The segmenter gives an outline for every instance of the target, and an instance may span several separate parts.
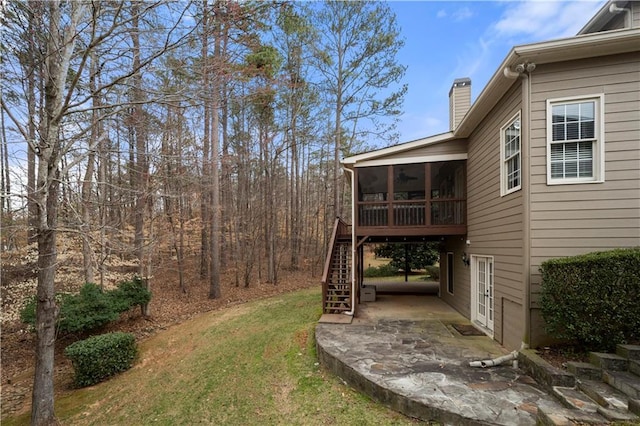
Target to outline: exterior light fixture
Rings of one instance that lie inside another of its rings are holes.
[[[469,257],[468,257],[466,252],[463,252],[462,257],[462,261],[465,266],[469,266],[470,265],[470,261]]]

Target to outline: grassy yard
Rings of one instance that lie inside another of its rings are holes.
[[[382,282],[387,283],[396,282],[401,283],[405,282],[405,275],[402,273],[397,275],[385,277],[368,277],[364,278],[365,284],[370,283]],[[408,282],[418,282],[422,283],[427,282],[432,282],[433,280],[423,273],[413,273],[408,275]]]
[[[344,425],[402,425],[416,422],[381,406],[353,391],[317,365],[313,334],[315,325],[321,313],[320,289],[300,291],[205,314],[161,332],[141,343],[139,360],[132,369],[106,382],[89,388],[68,391],[56,398],[56,412],[62,425],[160,424],[297,425],[339,424]],[[3,419],[2,425],[28,424],[28,414],[20,418]]]
[[[377,268],[384,266],[390,263],[392,259],[386,258],[376,257],[372,249],[365,248],[364,255],[364,268],[365,270],[370,267]],[[365,277],[364,279],[365,283],[388,282],[405,282],[405,276],[403,272],[392,276],[382,277]],[[429,282],[434,281],[423,271],[421,272],[411,272],[408,277],[408,282]]]

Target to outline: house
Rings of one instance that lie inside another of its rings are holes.
[[[352,185],[352,226],[338,220],[325,267],[323,304],[325,313],[357,314],[357,300],[369,293],[363,285],[363,246],[382,241],[412,242],[439,241],[441,250],[440,297],[506,348],[517,349],[522,343],[535,347],[547,342],[538,303],[541,279],[538,268],[546,259],[620,247],[640,246],[640,1],[609,1],[575,37],[513,47],[471,106],[471,80],[455,79],[450,92],[450,130],[446,133],[345,158],[341,162]]]

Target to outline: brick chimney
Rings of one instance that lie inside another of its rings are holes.
[[[455,79],[449,93],[450,131],[454,131],[471,106],[471,80],[468,78],[461,78],[459,79]]]

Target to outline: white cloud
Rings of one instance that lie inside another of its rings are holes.
[[[538,42],[575,35],[602,6],[604,0],[592,1],[565,1],[559,0],[549,1],[527,0],[519,2],[507,1],[499,3],[504,6],[504,10],[498,20],[488,24],[487,29],[482,36],[462,47],[456,59],[456,65],[451,74],[449,80],[461,77],[470,77],[476,85],[477,90],[483,88],[496,66],[514,45]],[[474,92],[474,96],[480,92]]]
[[[519,37],[531,38],[539,41],[572,36],[576,34],[600,8],[603,4],[603,0],[595,1],[562,1],[558,0],[552,1],[544,1],[529,0],[521,2],[505,2],[507,6],[499,21],[491,26],[495,36],[500,38]]]
[[[455,11],[453,14],[454,21],[459,22],[470,18],[474,15],[472,11],[468,7],[464,7]]]
[[[445,9],[441,9],[437,12],[436,17],[440,19],[450,16],[454,22],[458,22],[466,20],[474,16],[473,11],[468,7],[462,7],[449,14]]]

